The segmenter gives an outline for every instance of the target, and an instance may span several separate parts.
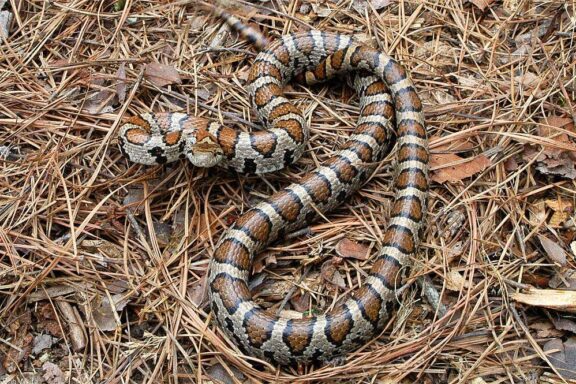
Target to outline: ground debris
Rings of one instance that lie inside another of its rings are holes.
[[[207,270],[217,243],[240,215],[271,194],[298,180],[337,153],[357,123],[360,103],[344,78],[311,87],[289,81],[286,95],[303,111],[310,126],[310,141],[297,163],[275,174],[243,175],[223,169],[198,169],[184,160],[159,166],[132,165],[122,156],[117,137],[121,122],[142,112],[185,112],[225,124],[241,132],[262,130],[243,85],[248,81],[257,51],[196,2],[4,1],[0,0],[0,40],[0,382],[167,382],[292,382],[561,383],[571,361],[576,283],[576,219],[574,214],[576,166],[574,17],[567,1],[346,1],[322,0],[237,2],[226,0],[226,7],[272,41],[282,34],[315,30],[353,34],[357,40],[383,50],[405,67],[423,103],[430,143],[432,184],[422,211],[421,245],[395,283],[402,285],[392,303],[384,332],[354,353],[326,364],[279,368],[245,356],[217,326],[208,291]],[[280,238],[256,256],[249,288],[268,316],[285,315],[294,320],[325,313],[352,298],[351,307],[364,305],[357,292],[373,295],[365,281],[386,240],[403,244],[403,238],[384,238],[391,211],[395,208],[392,181],[397,174],[396,147],[391,139],[390,154],[375,166],[364,185],[332,213],[321,215],[304,229],[277,233]],[[412,212],[404,212],[402,220],[413,220]]]

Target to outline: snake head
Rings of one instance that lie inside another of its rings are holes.
[[[196,132],[194,139],[196,140],[189,139],[186,148],[186,156],[193,165],[199,167],[212,167],[221,163],[224,158],[224,152],[214,136],[205,130],[201,129]]]

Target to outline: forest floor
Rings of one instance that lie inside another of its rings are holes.
[[[424,103],[431,148],[431,189],[421,245],[398,306],[381,336],[361,349],[328,365],[281,368],[245,357],[218,328],[209,307],[206,283],[207,266],[217,241],[238,215],[259,200],[304,175],[335,153],[353,129],[359,112],[357,96],[341,81],[312,87],[289,84],[285,90],[310,120],[311,140],[303,157],[287,169],[266,176],[246,176],[219,169],[196,169],[185,160],[155,168],[129,163],[121,154],[116,136],[124,118],[146,111],[182,111],[215,119],[239,129],[254,129],[257,123],[244,87],[256,51],[195,1],[0,0],[0,383],[102,383],[281,382],[558,383],[576,380],[576,190],[575,69],[576,3],[562,0],[348,1],[260,1],[253,5],[235,0],[229,10],[273,40],[284,33],[316,29],[350,34],[391,54],[407,68]],[[258,301],[273,311],[323,313],[361,284],[381,243],[393,196],[394,150],[353,198],[317,223],[278,242],[256,258],[251,286]]]

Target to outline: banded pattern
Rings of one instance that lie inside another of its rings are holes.
[[[354,86],[360,97],[361,113],[356,130],[341,150],[325,164],[305,177],[301,182],[293,184],[262,202],[242,215],[218,243],[210,267],[209,283],[212,307],[221,326],[232,339],[249,354],[282,364],[326,360],[355,349],[376,335],[382,328],[395,297],[394,292],[407,272],[418,241],[418,233],[425,207],[428,155],[426,134],[420,101],[404,70],[393,59],[378,51],[357,43],[345,36],[314,31],[309,33],[286,36],[257,57],[249,78],[252,100],[261,119],[273,124],[286,115],[271,113],[277,105],[291,105],[279,95],[281,85],[295,73],[310,84],[343,73],[355,71]],[[316,218],[317,211],[325,212],[340,204],[364,182],[375,164],[383,157],[395,111],[398,158],[396,182],[396,195],[389,224],[384,236],[382,249],[367,279],[351,298],[324,315],[296,320],[278,317],[262,309],[252,299],[247,284],[254,256],[285,231],[291,231]],[[366,75],[361,71],[368,71],[374,75]]]
[[[283,85],[292,78],[309,83],[319,82],[344,73],[354,73],[353,85],[360,98],[361,113],[356,129],[340,151],[323,165],[295,183],[266,199],[242,215],[219,241],[210,264],[209,280],[212,308],[222,329],[247,353],[282,364],[302,362],[324,361],[352,350],[374,337],[381,330],[395,299],[395,291],[407,273],[418,243],[418,232],[422,222],[428,185],[427,176],[428,159],[427,138],[421,103],[412,84],[403,68],[386,54],[361,44],[344,35],[314,31],[284,36],[259,54],[252,67],[248,81],[249,98],[268,130],[250,133],[240,133],[216,123],[181,114],[144,115],[132,119],[121,128],[120,145],[131,160],[146,164],[158,164],[185,156],[194,164],[200,166],[225,165],[242,172],[269,172],[283,167],[301,157],[309,133],[302,114],[283,94]],[[396,124],[398,158],[394,200],[390,220],[383,239],[383,246],[365,282],[351,297],[326,314],[309,318],[291,319],[276,316],[260,308],[252,299],[248,283],[253,257],[286,231],[292,231],[316,219],[318,212],[325,212],[340,204],[361,186],[384,155],[388,146],[394,119]],[[228,15],[228,23],[238,29],[237,20]],[[244,30],[244,35],[254,34],[253,30]]]
[[[261,33],[245,24],[240,20],[236,17],[228,12],[224,9],[217,8],[205,3],[204,5],[208,6],[211,11],[218,17],[224,20],[231,28],[235,30],[245,39],[250,42],[253,46],[259,50],[265,49],[268,44],[267,40]]]

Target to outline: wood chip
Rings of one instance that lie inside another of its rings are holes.
[[[521,303],[532,306],[541,307],[567,312],[576,313],[576,291],[544,289],[530,288],[530,289],[512,294],[512,299]]]
[[[36,302],[50,298],[52,299],[61,296],[67,295],[72,293],[77,292],[78,288],[72,286],[60,285],[58,286],[50,287],[34,292],[28,297],[28,301],[32,303]]]
[[[72,349],[76,352],[84,350],[86,343],[84,335],[83,323],[79,314],[76,308],[66,301],[59,299],[55,301],[60,312],[62,313],[67,325],[69,330],[68,334],[72,345]]]

